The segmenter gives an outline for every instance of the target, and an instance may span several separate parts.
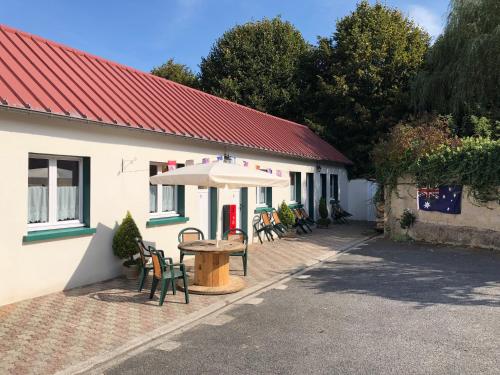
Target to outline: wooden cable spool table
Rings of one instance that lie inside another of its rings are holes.
[[[240,252],[245,250],[245,244],[237,241],[221,240],[199,240],[195,241],[189,241],[180,243],[177,247],[181,250],[195,253],[194,281],[189,280],[189,284],[188,289],[190,293],[199,294],[227,294],[236,292],[245,288],[245,282],[241,277],[235,276],[229,274],[229,257],[231,253]]]

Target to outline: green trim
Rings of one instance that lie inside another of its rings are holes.
[[[218,189],[210,186],[209,193],[210,215],[210,239],[216,239],[217,233],[217,221],[218,203]]]
[[[315,215],[314,214],[314,173],[307,173],[306,177],[308,193],[307,194],[308,209],[308,214],[311,219],[314,220]]]
[[[302,191],[301,176],[301,172],[296,172],[296,198],[295,200],[300,203],[302,200],[301,201],[302,195]]]
[[[189,221],[189,217],[179,216],[175,216],[173,217],[158,218],[150,219],[150,220],[146,222],[146,227],[153,227],[165,225],[175,224],[180,223],[184,223],[188,221]]]
[[[327,174],[325,173],[321,173],[321,198],[327,198]]]
[[[74,237],[78,236],[91,235],[96,233],[96,228],[82,227],[78,227],[76,228],[65,228],[48,230],[32,231],[28,231],[27,235],[23,236],[23,242],[29,242],[49,240],[67,237]]]
[[[257,207],[254,211],[254,213],[269,212],[273,211],[275,209],[272,207]]]
[[[266,203],[268,207],[272,207],[273,206],[272,195],[272,187],[266,187]]]
[[[185,186],[183,185],[178,185],[177,188],[177,212],[178,212],[180,216],[185,216]]]
[[[90,157],[83,157],[83,185],[82,189],[83,195],[83,216],[82,220],[86,227],[90,227],[90,184],[91,180],[90,165]]]
[[[248,187],[241,188],[241,229],[246,233],[248,233],[248,189]]]
[[[337,174],[333,174],[330,176],[333,176],[334,194],[334,198],[337,202],[339,199],[339,191],[338,176]]]
[[[289,204],[288,206],[290,209],[301,208],[303,207],[303,204],[299,203],[292,203],[294,204]]]

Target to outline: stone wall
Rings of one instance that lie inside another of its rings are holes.
[[[408,232],[409,236],[416,240],[437,243],[467,246],[500,250],[500,205],[496,202],[490,202],[486,205],[480,205],[474,201],[472,197],[468,197],[467,187],[463,190],[461,213],[457,215],[423,211],[417,210],[417,190],[415,185],[410,179],[401,180],[397,189],[386,195],[385,213],[386,217],[385,233],[394,239],[405,235],[406,230],[401,228],[399,220],[405,208],[411,209],[417,216],[416,222]]]

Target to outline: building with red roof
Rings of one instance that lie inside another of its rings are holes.
[[[207,236],[220,238],[223,227],[217,215],[224,205],[233,204],[238,207],[236,223],[256,239],[251,223],[255,213],[276,207],[283,201],[306,208],[310,216],[317,216],[319,197],[347,200],[347,174],[344,167],[352,162],[304,125],[281,119],[205,93],[0,24],[0,165],[4,179],[0,189],[1,196],[6,198],[0,216],[0,231],[2,238],[0,275],[17,283],[0,283],[0,305],[113,277],[121,272],[120,261],[114,257],[111,246],[114,231],[127,211],[131,212],[144,238],[166,250],[168,256],[177,257],[176,245],[178,231],[187,226],[200,227]],[[176,166],[216,160],[225,156],[237,163],[291,178],[289,188],[253,188],[219,191],[215,200],[208,188],[192,186],[158,186],[149,184],[148,177]],[[25,277],[21,281],[17,275],[19,263],[23,265]]]

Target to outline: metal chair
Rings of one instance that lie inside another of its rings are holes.
[[[245,249],[242,251],[230,254],[230,256],[238,256],[242,257],[244,273],[244,276],[247,276],[247,271],[248,249],[248,236],[246,232],[239,228],[233,228],[235,229],[230,229],[226,231],[223,235],[223,239],[228,240],[232,240],[241,242],[245,245]]]
[[[152,299],[155,293],[157,286],[161,281],[161,291],[159,305],[162,306],[170,284],[173,290],[173,294],[176,294],[175,280],[181,278],[183,279],[185,299],[187,305],[189,302],[188,283],[185,268],[183,263],[176,263],[170,262],[166,263],[165,259],[161,253],[150,246],[150,252],[152,260],[153,270],[153,280],[150,295],[150,299]]]
[[[188,228],[183,229],[179,232],[178,237],[178,241],[179,243],[183,242],[190,241],[204,240],[204,235],[202,231],[200,229],[192,227],[188,227]],[[180,262],[182,263],[185,255],[195,255],[195,253],[187,251],[180,250]]]

